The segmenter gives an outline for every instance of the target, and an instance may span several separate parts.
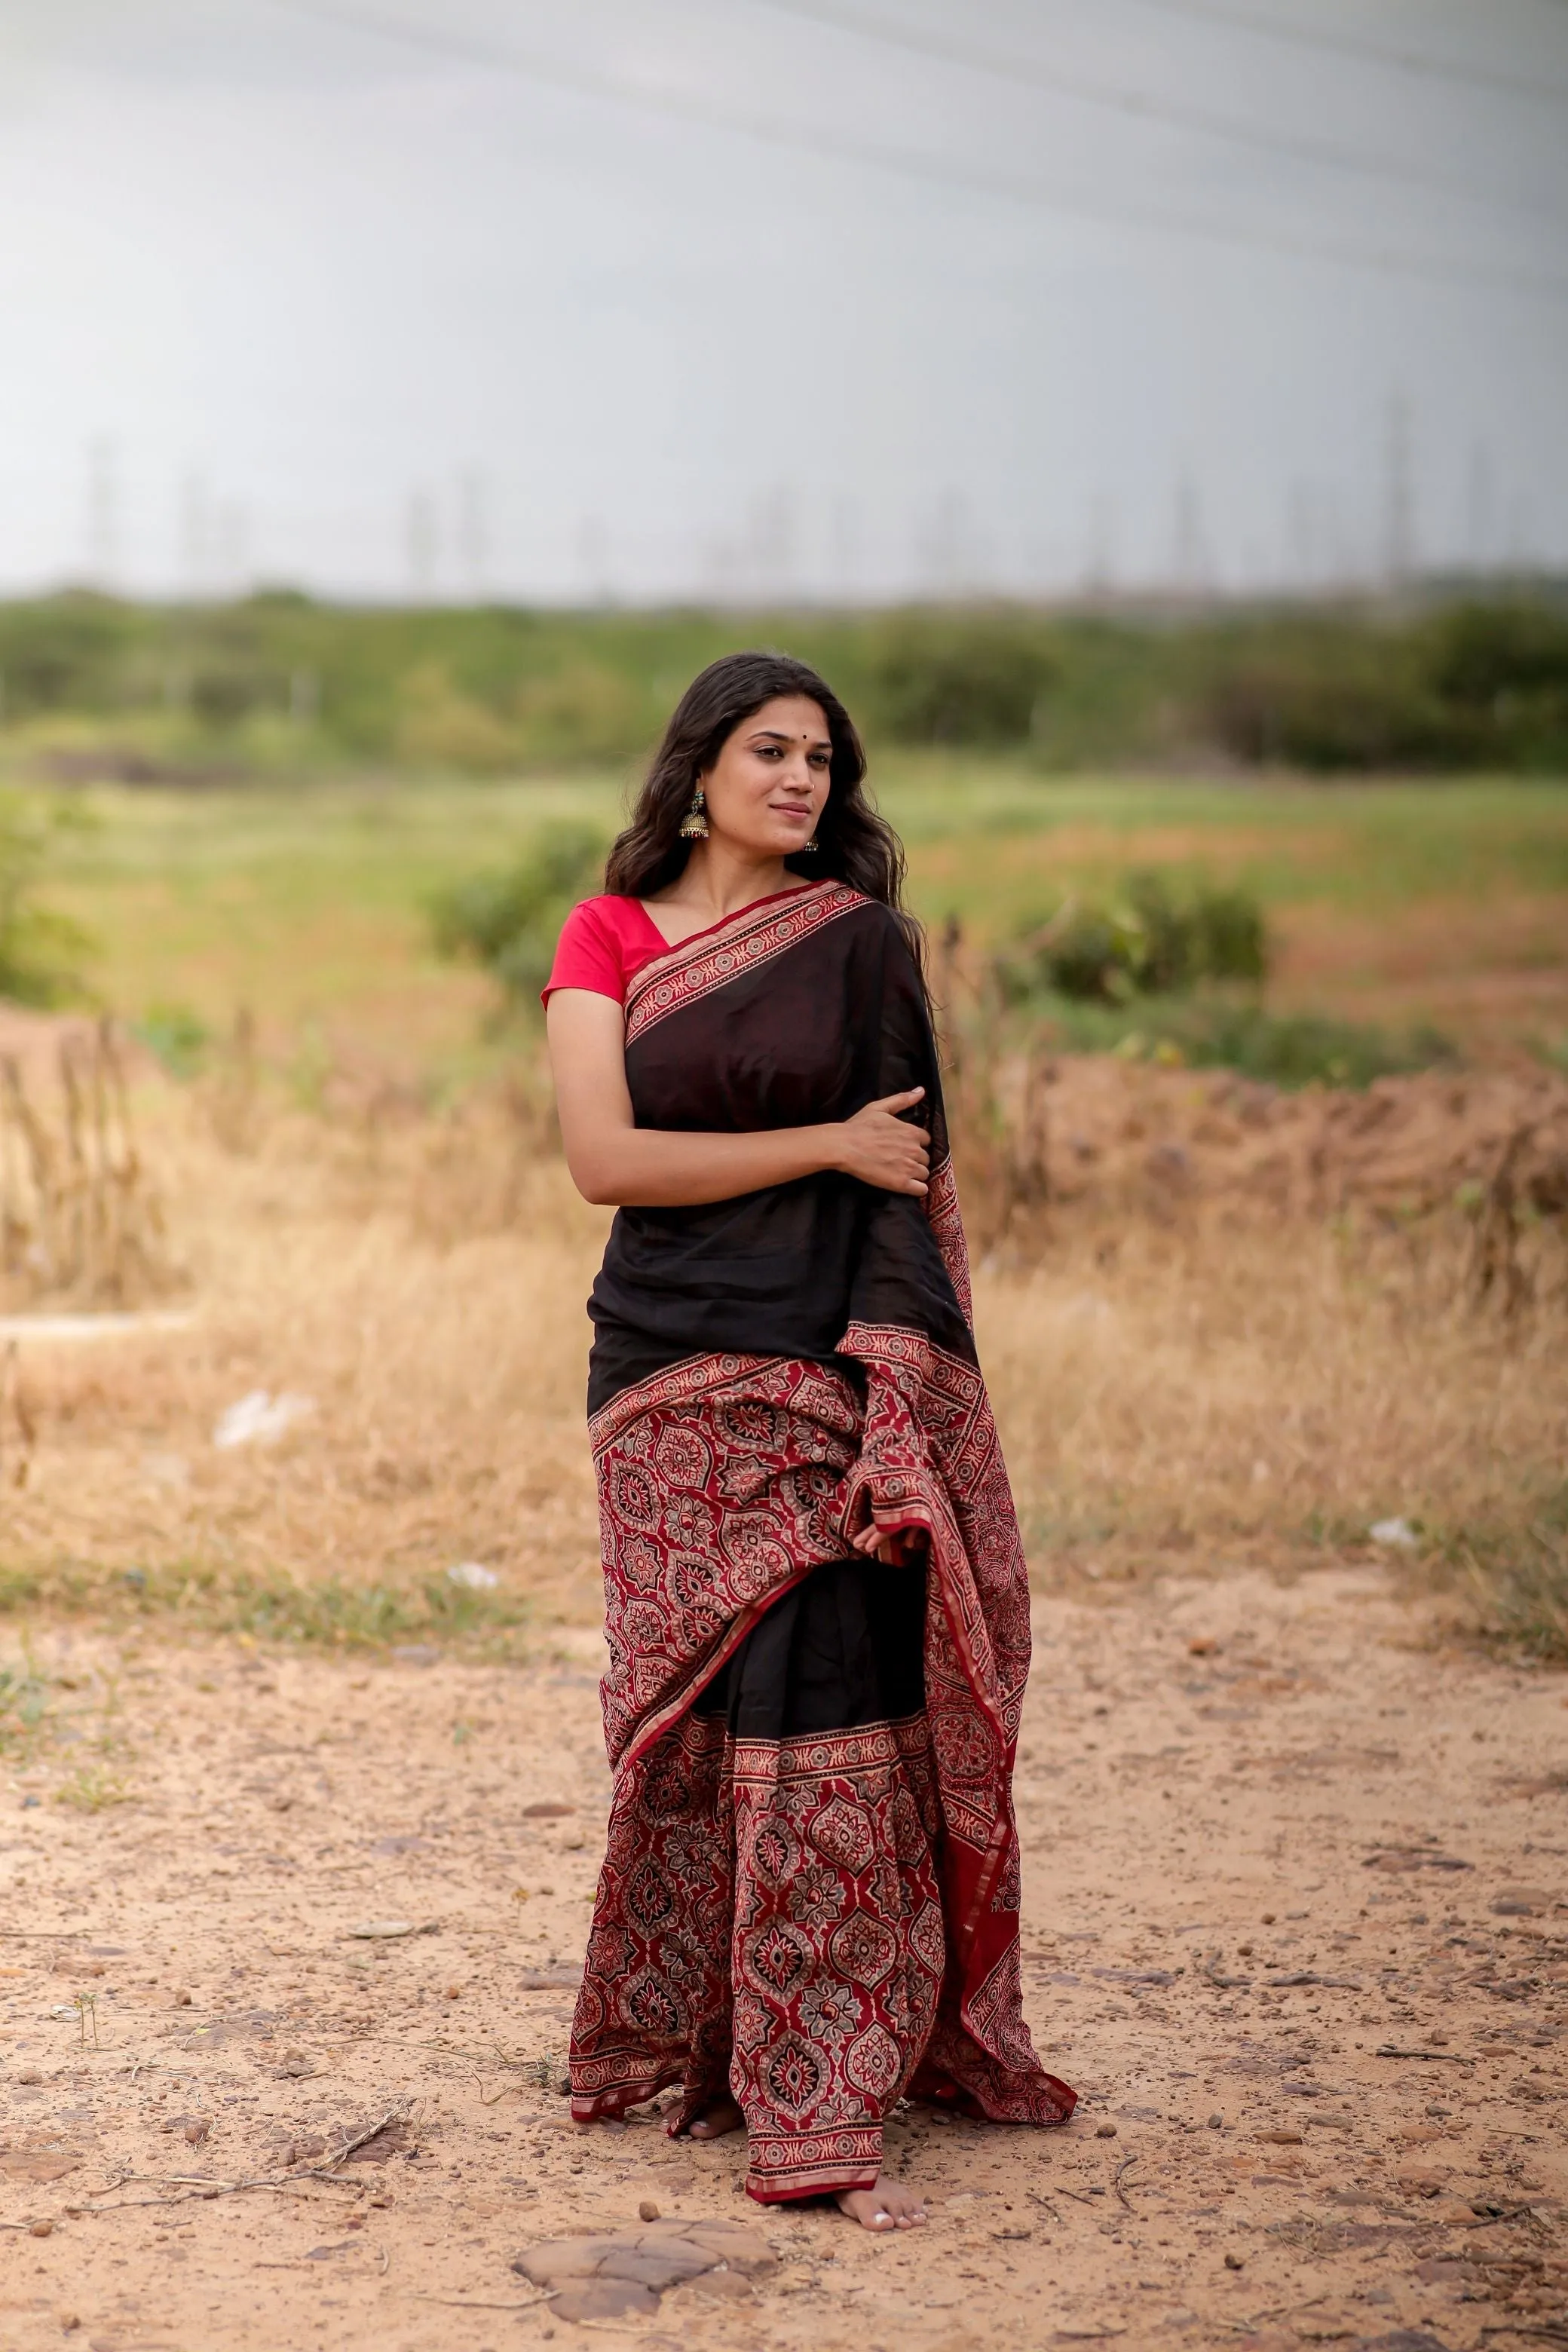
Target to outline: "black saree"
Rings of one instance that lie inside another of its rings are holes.
[[[626,1003],[626,1076],[638,1124],[702,1133],[841,1120],[870,1101],[921,1085],[932,1150],[929,1199],[880,1192],[831,1171],[700,1208],[620,1211],[592,1296],[591,1426],[600,1492],[609,1660],[602,1694],[616,1793],[571,2054],[574,2113],[584,2120],[684,2085],[673,2129],[728,2087],[751,2134],[750,2192],[768,2201],[874,2181],[886,2110],[906,2090],[1004,2121],[1065,2122],[1075,2094],[1038,2066],[1021,2013],[1011,1767],[1028,1659],[1028,1594],[1016,1518],[969,1327],[967,1277],[935,1056],[920,981],[896,918],[843,884],[826,883],[750,909],[643,969]],[[871,1523],[903,1538],[906,1565],[888,1568],[850,1552],[849,1538]]]

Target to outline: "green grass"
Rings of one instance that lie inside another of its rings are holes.
[[[1104,891],[1140,863],[1237,882],[1270,908],[1323,901],[1341,908],[1393,912],[1432,896],[1568,890],[1568,784],[1506,781],[1338,785],[1258,782],[1233,785],[1118,777],[1046,780],[1000,763],[901,758],[883,771],[880,801],[906,841],[923,915],[982,916],[990,935],[1066,887]]]
[[[1329,893],[1342,903],[1397,905],[1436,890],[1508,887],[1568,890],[1568,782],[1488,780],[1327,785],[1260,782],[1233,784],[1115,776],[1048,778],[999,757],[889,754],[873,767],[872,787],[908,845],[918,892],[939,903],[949,864],[982,868],[992,905],[999,849],[1024,841],[1050,850],[1065,884],[1105,883],[1134,862],[1139,836],[1193,836],[1182,864],[1218,859],[1275,904]],[[637,778],[632,772],[493,782],[362,779],[287,782],[200,793],[97,786],[80,796],[85,824],[58,846],[53,869],[80,886],[155,882],[186,902],[243,880],[297,908],[315,903],[405,904],[412,891],[514,854],[542,824],[574,818],[613,832]]]
[[[196,1633],[237,1635],[273,1644],[357,1652],[431,1643],[512,1656],[522,1654],[533,1613],[528,1599],[462,1588],[435,1577],[416,1584],[356,1586],[331,1580],[314,1584],[179,1562],[115,1570],[65,1560],[50,1570],[0,1571],[0,1616],[24,1616],[40,1611],[92,1617],[120,1626],[157,1618]],[[14,1743],[36,1740],[47,1702],[45,1685],[0,1673],[0,1754],[5,1754],[8,1725]]]
[[[586,823],[609,839],[625,808],[624,773],[522,781],[279,782],[196,793],[100,786],[80,795],[84,823],[57,838],[44,897],[93,935],[86,977],[98,998],[145,1028],[163,1057],[178,1065],[202,1030],[225,1032],[242,1004],[257,1013],[268,1052],[285,1056],[306,1033],[329,1033],[449,1081],[495,1057],[479,1040],[491,982],[437,956],[431,903],[475,875],[504,869],[549,825]],[[1055,909],[1066,891],[1101,897],[1137,867],[1237,886],[1253,894],[1273,923],[1303,920],[1357,936],[1330,1008],[1342,1016],[1384,1017],[1361,993],[1390,937],[1426,907],[1483,917],[1485,969],[1522,960],[1509,940],[1513,912],[1537,906],[1535,957],[1557,962],[1554,900],[1568,897],[1568,783],[1226,784],[1122,777],[1048,779],[1009,758],[902,752],[884,757],[873,772],[880,801],[909,845],[912,904],[933,927],[955,915],[974,944],[988,947]],[[1441,923],[1423,950],[1436,977],[1450,969]],[[1421,1003],[1402,1002],[1392,1027],[1413,1027],[1428,1015]],[[1296,991],[1284,1009],[1312,1012]]]
[[[29,1663],[11,1667],[0,1667],[0,1760],[12,1763],[27,1762],[48,1729],[50,1698],[48,1683]]]
[[[1441,1534],[1435,1553],[1449,1581],[1468,1589],[1483,1636],[1493,1643],[1559,1664],[1568,1662],[1568,1482],[1539,1496],[1537,1509],[1521,1525],[1465,1525]]]
[[[915,895],[926,915],[984,912],[997,925],[1005,898],[1023,886],[1005,871],[1007,847],[1026,843],[1047,854],[1039,866],[1065,885],[1106,885],[1137,860],[1140,836],[1170,839],[1175,866],[1223,867],[1274,905],[1328,896],[1337,903],[1392,907],[1447,890],[1568,889],[1568,782],[1466,782],[1341,785],[1212,783],[1118,778],[1047,779],[996,759],[903,755],[887,757],[872,773],[880,803],[909,846]],[[514,855],[542,824],[577,818],[611,833],[620,819],[629,779],[605,774],[495,783],[348,782],[283,783],[198,793],[100,787],[83,796],[89,826],[59,847],[54,868],[79,891],[141,883],[168,890],[176,908],[207,906],[216,888],[296,915],[348,901],[365,908],[405,908],[426,889]]]
[[[119,1705],[113,1680],[58,1672],[47,1675],[26,1654],[18,1664],[0,1667],[0,1760],[15,1770],[38,1767],[59,1768],[64,1749],[75,1749],[76,1760],[50,1791],[54,1802],[89,1813],[129,1800],[131,1791],[119,1767],[126,1754],[113,1726]],[[67,1696],[81,1692],[86,1681],[92,1694],[73,1703]]]
[[[100,1767],[83,1766],[79,1768],[53,1790],[54,1801],[74,1811],[92,1814],[118,1804],[132,1801],[132,1790],[121,1777]]]
[[[1130,1059],[1177,1066],[1229,1068],[1259,1082],[1291,1089],[1315,1085],[1363,1089],[1382,1076],[1455,1065],[1458,1057],[1450,1041],[1428,1027],[1396,1035],[1372,1024],[1338,1021],[1321,1015],[1279,1015],[1257,1005],[1200,995],[1142,998],[1123,1006],[1099,1005],[1058,998],[1037,999],[1027,1010],[1047,1037],[1075,1052],[1111,1052]]]

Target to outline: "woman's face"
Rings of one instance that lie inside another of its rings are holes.
[[[740,725],[726,740],[710,770],[702,776],[710,836],[756,856],[785,856],[799,851],[812,835],[830,789],[831,743],[824,713],[815,701],[799,696],[771,699]]]

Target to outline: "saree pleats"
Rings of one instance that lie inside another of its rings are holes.
[[[921,1717],[784,1740],[736,1740],[722,1719],[689,1715],[665,1735],[635,1810],[637,1835],[619,1849],[637,1855],[625,1874],[606,1864],[595,1921],[598,1953],[621,1962],[613,1980],[597,1965],[584,1984],[574,2036],[574,2114],[617,2113],[678,2081],[684,2094],[673,2129],[727,2092],[742,2108],[751,2145],[748,2189],[764,2202],[874,2183],[880,2165],[882,2118],[906,2087],[931,2032],[945,1958],[941,1893],[932,1853],[939,1830],[926,1728]]]

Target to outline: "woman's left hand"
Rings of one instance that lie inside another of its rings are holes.
[[[885,1565],[909,1566],[925,1548],[926,1531],[918,1526],[886,1529],[880,1528],[873,1521],[850,1538],[852,1549],[865,1556],[876,1558]]]

